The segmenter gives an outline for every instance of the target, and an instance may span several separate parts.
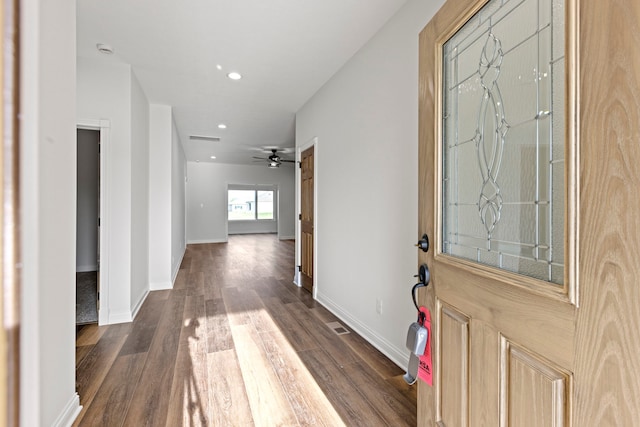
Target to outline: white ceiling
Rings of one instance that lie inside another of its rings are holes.
[[[288,148],[291,154],[295,144],[295,112],[373,36],[407,0],[159,0],[77,0],[77,56],[131,65],[150,102],[171,105],[188,161],[209,161],[238,164],[252,164],[252,156],[262,156],[260,148],[271,147]],[[221,142],[191,141],[189,135],[220,136]],[[95,46],[99,43],[105,43],[114,47],[114,55],[99,54]],[[225,76],[230,71],[240,72],[244,78],[233,82]],[[218,123],[225,123],[228,129],[218,129]]]

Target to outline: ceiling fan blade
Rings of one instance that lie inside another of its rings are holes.
[[[280,162],[294,163],[297,161],[293,160],[290,160],[280,159]]]
[[[260,157],[253,156],[252,158],[254,159],[263,160],[269,160],[268,158]]]

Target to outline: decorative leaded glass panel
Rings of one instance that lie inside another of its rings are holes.
[[[562,285],[564,278],[564,155],[565,151],[564,90],[564,6],[562,0],[491,0],[443,46],[443,147],[442,251],[447,254]]]

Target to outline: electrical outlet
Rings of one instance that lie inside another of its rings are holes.
[[[382,314],[382,300],[379,298],[377,298],[376,301],[376,311],[378,314]]]

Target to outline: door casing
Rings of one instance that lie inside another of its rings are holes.
[[[99,236],[99,273],[98,282],[100,286],[99,293],[98,321],[99,325],[106,325],[110,323],[109,314],[109,241],[108,237],[110,204],[109,195],[109,182],[107,174],[109,161],[109,153],[110,121],[105,119],[96,120],[92,119],[82,119],[77,122],[77,129],[96,130],[100,132],[100,198],[99,215],[100,219]]]

